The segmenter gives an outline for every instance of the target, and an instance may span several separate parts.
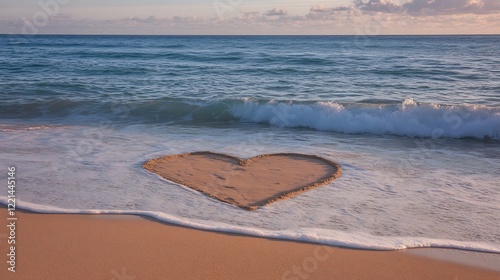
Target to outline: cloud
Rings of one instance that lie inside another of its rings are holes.
[[[163,21],[159,18],[154,16],[150,16],[146,18],[142,18],[137,16],[132,16],[134,17],[130,17],[122,19],[123,22],[127,22],[133,24],[146,23],[150,23],[155,24],[161,21]]]
[[[387,0],[353,0],[353,6],[357,9],[368,12],[395,13],[415,15],[447,15],[470,14],[488,14],[500,12],[500,0],[410,0],[405,3],[401,3],[401,1]]]
[[[264,13],[265,16],[285,16],[289,13],[287,11],[283,9],[274,8]]]
[[[310,12],[315,12],[319,13],[330,12],[332,8],[327,7],[323,5],[317,4],[316,5],[312,5],[310,9]]]
[[[401,4],[393,2],[394,1],[388,0],[355,0],[354,2],[353,0],[354,7],[363,11],[384,12],[394,13],[395,12],[402,12],[403,8]]]
[[[342,6],[341,6],[330,8],[323,5],[314,5],[310,7],[310,12],[317,13],[329,13],[341,11],[348,11],[352,9],[352,7]]]
[[[236,10],[226,17],[180,16],[161,17],[145,15],[103,20],[76,18],[67,13],[52,17],[45,23],[38,23],[31,18],[24,20],[16,20],[0,19],[0,33],[29,34],[51,33],[60,34],[167,34],[175,35],[190,34],[226,34],[230,35],[245,34],[346,34],[365,35],[394,34],[449,34],[500,33],[500,0],[354,0],[350,6],[333,6],[313,5],[301,15],[289,15],[286,10],[275,8],[264,13],[260,11]]]
[[[436,0],[432,1],[420,0],[413,0],[403,5],[404,9],[410,14],[463,14],[474,13],[481,14],[494,12],[493,5],[493,1],[489,0]],[[498,0],[493,0],[496,2]]]

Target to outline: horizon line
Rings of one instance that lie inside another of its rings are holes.
[[[33,34],[11,33],[0,33],[0,36],[24,36],[28,37],[33,36],[173,36],[186,36],[199,37],[203,36],[210,37],[223,37],[221,36],[230,37],[246,36],[250,37],[252,36],[256,37],[265,36],[269,37],[274,36],[283,36],[281,37],[290,36],[304,36],[318,36],[316,37],[325,36],[353,36],[372,37],[395,36],[499,36],[500,33],[485,33],[463,34],[457,33],[435,34],[378,34],[374,35],[360,34],[110,34],[91,34],[77,33],[73,34],[69,33],[47,33]]]

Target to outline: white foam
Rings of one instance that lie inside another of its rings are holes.
[[[159,221],[198,229],[232,233],[267,238],[315,243],[343,247],[362,249],[381,250],[397,250],[415,248],[446,248],[495,253],[500,253],[500,246],[495,246],[477,242],[464,242],[442,239],[436,239],[417,237],[389,237],[375,236],[360,232],[346,232],[313,228],[307,228],[291,230],[272,230],[231,225],[212,221],[199,221],[181,218],[161,212],[151,211],[109,210],[104,210],[90,209],[86,210],[76,209],[64,209],[52,206],[41,205],[17,200],[17,208],[39,213],[60,214],[114,214],[137,215],[150,217]],[[0,202],[7,205],[7,197],[0,196]]]
[[[246,100],[242,103],[232,105],[231,112],[234,116],[248,122],[267,123],[283,127],[304,127],[324,131],[330,131],[346,133],[356,133],[387,134],[416,137],[426,137],[439,138],[443,137],[456,138],[472,137],[479,139],[490,138],[500,140],[500,108],[474,105],[456,105],[450,106],[434,104],[417,104],[413,99],[409,98],[399,105],[390,105],[356,104],[344,105],[333,102],[319,102],[312,104],[308,104],[272,101],[264,104],[250,100]]]
[[[0,156],[0,161],[18,166],[18,206],[24,209],[48,213],[116,213],[146,215],[163,221],[196,228],[274,238],[303,241],[359,248],[388,250],[421,247],[443,247],[494,252],[500,252],[497,228],[500,215],[498,204],[500,190],[495,188],[499,159],[494,155],[497,146],[474,141],[466,146],[438,145],[431,150],[406,148],[415,146],[410,138],[370,137],[359,135],[334,135],[311,131],[302,131],[299,137],[295,131],[270,129],[266,131],[261,126],[233,129],[220,129],[138,125],[119,130],[107,128],[85,127],[0,132],[4,149]],[[140,165],[145,160],[159,156],[198,150],[209,150],[227,153],[242,157],[250,157],[261,153],[292,152],[317,154],[338,162],[343,166],[343,175],[331,184],[267,206],[251,212],[211,199],[195,191],[189,191],[144,170]],[[6,202],[6,196],[0,192],[0,201]],[[7,174],[0,173],[0,181]]]

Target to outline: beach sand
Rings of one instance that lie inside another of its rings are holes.
[[[324,185],[339,177],[341,173],[341,166],[335,162],[313,155],[308,155],[288,153],[278,154],[266,154],[243,160],[229,155],[210,152],[196,152],[177,155],[172,155],[150,160],[142,166],[146,169],[159,175],[164,178],[194,189],[221,201],[235,205],[248,210],[254,210],[261,206],[283,199],[292,197],[310,189]]]
[[[24,280],[93,279],[137,280],[150,279],[430,279],[500,279],[500,271],[487,270],[476,267],[429,258],[403,251],[374,251],[346,249],[312,244],[259,238],[191,229],[163,223],[136,216],[116,215],[37,214],[18,211],[16,215],[16,273],[9,272],[5,261],[1,263],[0,279],[20,279]],[[0,232],[1,254],[7,259],[7,226],[2,226]],[[7,209],[0,208],[0,220],[7,224]],[[485,259],[489,254],[482,254]]]

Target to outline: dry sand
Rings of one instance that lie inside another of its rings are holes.
[[[500,279],[500,271],[490,271],[458,264],[435,260],[398,251],[370,251],[345,249],[295,242],[273,240],[190,229],[153,221],[134,216],[116,215],[33,214],[17,211],[16,256],[16,273],[7,272],[7,262],[1,262],[0,279],[45,280],[81,280],[96,279],[115,280],[214,279],[409,279]],[[0,252],[6,260],[6,226],[0,226]],[[0,208],[0,220],[6,223],[7,213],[6,208]]]
[[[283,154],[270,154],[262,155],[245,160],[223,154],[208,152],[197,152],[177,155],[171,155],[148,161],[143,166],[150,171],[170,180],[204,193],[221,201],[235,205],[248,210],[254,210],[261,206],[296,195],[304,191],[326,184],[339,177],[341,173],[341,167],[336,163],[318,156],[287,153]]]

